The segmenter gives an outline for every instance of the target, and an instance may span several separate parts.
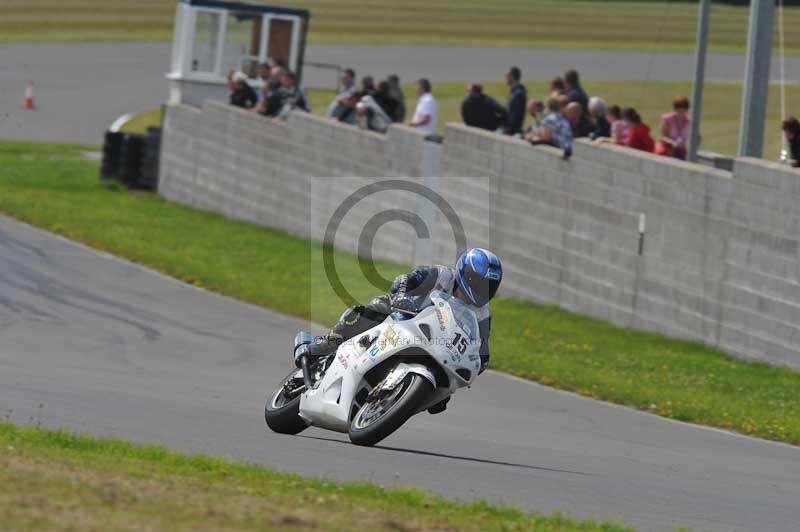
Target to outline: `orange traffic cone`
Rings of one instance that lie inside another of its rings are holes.
[[[32,81],[28,81],[25,89],[23,103],[23,109],[34,109],[35,105],[34,104],[34,94],[33,83]]]

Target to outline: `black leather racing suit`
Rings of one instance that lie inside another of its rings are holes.
[[[389,293],[376,297],[369,304],[350,307],[344,311],[339,320],[332,328],[327,336],[309,347],[309,355],[313,357],[326,355],[334,350],[343,342],[383,322],[390,313],[393,305],[399,306],[408,305],[415,307],[434,290],[439,290],[452,295],[456,285],[456,274],[454,269],[443,266],[421,266],[409,273],[398,276],[393,282]],[[491,317],[487,306],[473,308],[477,316],[481,341],[480,354],[482,371],[487,367],[489,359],[489,346],[488,341],[490,333]]]

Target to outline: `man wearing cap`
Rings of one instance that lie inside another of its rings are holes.
[[[527,100],[527,92],[525,87],[520,83],[521,77],[521,72],[519,68],[515,66],[510,68],[506,76],[506,81],[510,88],[507,108],[508,112],[508,121],[504,132],[509,135],[521,135],[523,127],[525,116]]]

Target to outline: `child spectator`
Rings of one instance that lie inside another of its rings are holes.
[[[691,119],[688,114],[690,103],[688,98],[683,95],[674,99],[672,103],[673,108],[673,112],[662,115],[661,136],[656,148],[656,154],[673,157],[678,159],[685,160],[687,152],[687,144],[691,131]]]
[[[782,122],[782,130],[784,131],[785,137],[789,146],[789,156],[791,157],[789,164],[794,167],[800,167],[800,121],[795,117],[791,116]]]
[[[505,133],[509,135],[521,135],[525,117],[525,110],[527,99],[527,95],[526,88],[520,83],[521,77],[521,72],[519,68],[515,66],[510,68],[506,76],[506,81],[510,88],[507,109],[508,117],[505,129]]]
[[[607,111],[606,102],[601,98],[596,96],[589,99],[589,113],[592,124],[592,130],[590,137],[593,139],[604,137],[611,137],[611,125],[606,117]]]
[[[632,148],[648,152],[653,152],[655,143],[650,134],[650,128],[642,122],[641,118],[637,111],[633,108],[627,108],[623,110],[622,115],[628,129],[628,134],[624,142],[625,145]]]
[[[235,72],[231,71],[228,76],[228,86],[231,91],[229,102],[231,105],[247,109],[253,108],[256,104],[258,100],[258,96],[252,87],[248,84],[247,75],[239,71]]]
[[[627,126],[622,118],[622,109],[617,105],[612,105],[608,110],[606,116],[607,121],[610,123],[610,128],[611,132],[610,137],[612,142],[619,145],[623,145],[628,135]]]
[[[496,131],[506,126],[508,115],[507,111],[493,98],[483,93],[482,86],[478,83],[472,83],[468,88],[468,94],[462,102],[461,109],[461,115],[463,120],[466,125],[492,131]]]
[[[532,120],[532,124],[526,128],[525,133],[526,136],[541,129],[543,125],[543,121],[545,114],[545,108],[542,100],[532,99],[528,103],[527,110]]]
[[[562,158],[566,159],[571,156],[573,139],[571,126],[569,122],[561,112],[561,103],[558,97],[550,96],[546,102],[546,106],[548,113],[543,122],[543,126],[540,132],[532,132],[525,138],[533,144],[548,144],[563,150]]]
[[[390,116],[394,122],[402,123],[405,119],[406,111],[404,96],[400,83],[399,77],[395,74],[392,74],[388,76],[387,80],[389,84],[389,95],[396,103],[394,113],[390,114]]]
[[[419,98],[412,120],[406,123],[406,125],[419,129],[429,134],[433,134],[436,130],[437,118],[437,107],[436,102],[431,92],[432,88],[429,80],[424,78],[417,81],[416,92]]]

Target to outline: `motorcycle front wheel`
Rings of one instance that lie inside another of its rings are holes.
[[[298,370],[294,370],[284,379],[276,392],[268,398],[265,407],[265,420],[270,429],[277,433],[294,435],[306,429],[308,425],[299,415],[300,398],[306,386],[300,384],[302,380],[302,375]]]
[[[372,446],[387,437],[399,428],[415,413],[426,398],[433,392],[434,388],[428,380],[416,373],[409,373],[396,387],[381,397],[377,397],[365,403],[358,411],[352,419],[349,430],[349,438],[355,445]]]

